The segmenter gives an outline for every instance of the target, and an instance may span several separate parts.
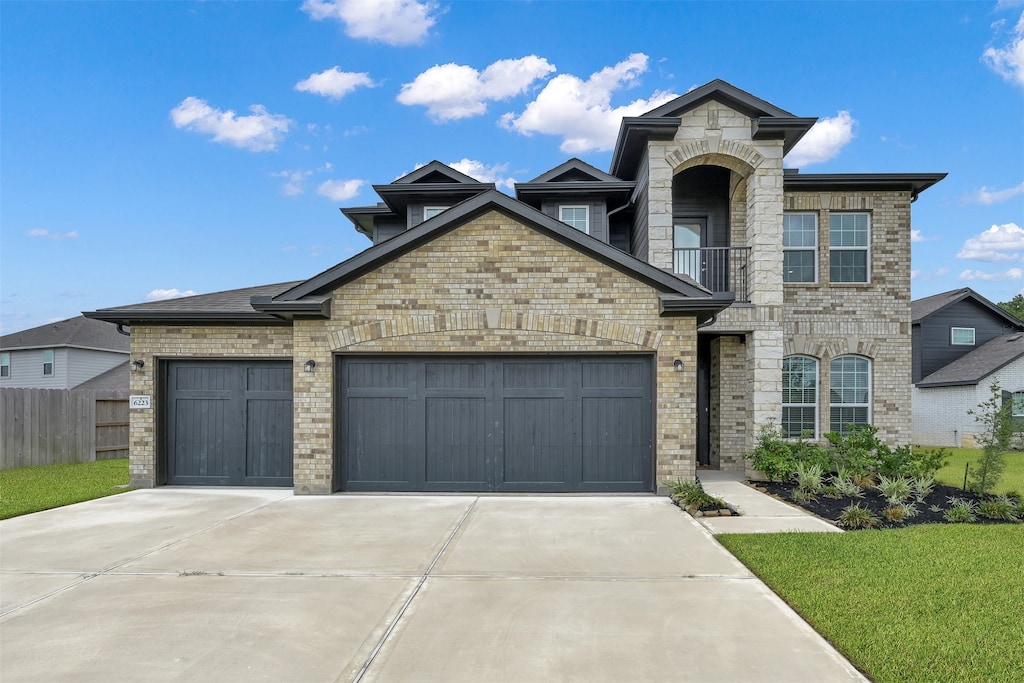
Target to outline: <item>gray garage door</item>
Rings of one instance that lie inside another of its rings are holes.
[[[171,484],[233,486],[291,486],[293,482],[292,453],[292,363],[288,361],[172,361],[166,365],[166,481]]]
[[[370,491],[652,491],[652,421],[651,360],[645,356],[585,357],[430,357],[351,357],[340,359],[338,467],[345,490]]]

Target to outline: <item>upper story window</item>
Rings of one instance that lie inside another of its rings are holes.
[[[869,262],[869,218],[867,213],[830,213],[830,281],[834,283],[867,283]]]
[[[813,358],[801,356],[791,356],[783,359],[782,380],[782,397],[783,407],[781,428],[784,436],[788,438],[797,438],[809,433],[813,439],[817,437],[818,395],[817,387],[818,375],[818,362]]]
[[[6,352],[0,354],[0,377],[6,378],[11,376],[11,364],[10,353]]]
[[[1024,417],[1024,391],[1017,391],[1012,393],[1012,404],[1011,413],[1013,417]]]
[[[861,426],[870,424],[871,377],[870,360],[857,356],[840,356],[833,359],[830,364],[830,431],[848,433],[851,426]]]
[[[817,215],[812,213],[788,213],[783,215],[783,283],[816,283],[817,243]]]
[[[43,376],[52,376],[54,373],[54,351],[49,349],[43,351]]]
[[[589,207],[584,205],[582,206],[574,206],[564,205],[559,207],[559,220],[582,232],[589,234]]]
[[[975,345],[976,341],[975,328],[955,327],[951,327],[951,345]]]
[[[450,207],[446,206],[425,206],[423,212],[423,220],[425,221],[430,219],[438,215]]]

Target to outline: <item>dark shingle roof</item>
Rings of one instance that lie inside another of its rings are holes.
[[[920,388],[966,385],[976,385],[988,376],[1024,355],[1024,333],[1017,332],[1013,334],[1000,336],[986,343],[921,380],[917,385]]]
[[[71,347],[106,350],[127,353],[129,349],[129,338],[118,332],[116,326],[99,320],[92,320],[83,316],[78,316],[73,318],[46,324],[23,331],[10,333],[0,338],[0,348],[7,350],[47,347]]]
[[[132,321],[165,322],[280,322],[277,318],[255,311],[249,303],[252,296],[275,296],[298,285],[302,281],[294,281],[225,291],[208,294],[116,307],[106,308],[84,313],[86,317],[130,325]]]
[[[81,389],[101,391],[122,391],[127,394],[130,388],[130,382],[129,361],[125,361],[111,369],[84,382],[73,388],[77,389]]]
[[[912,322],[916,324],[920,322],[925,318],[953,304],[969,298],[992,313],[996,317],[1004,321],[1011,327],[1024,330],[1024,323],[989,300],[970,288],[961,288],[912,301]]]

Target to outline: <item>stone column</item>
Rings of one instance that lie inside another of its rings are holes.
[[[778,329],[760,330],[746,334],[746,360],[752,374],[752,379],[749,391],[749,407],[746,425],[746,445],[744,452],[751,450],[756,443],[760,428],[771,420],[778,424],[781,418],[783,339],[781,325]],[[749,461],[745,466],[749,476],[751,471]]]

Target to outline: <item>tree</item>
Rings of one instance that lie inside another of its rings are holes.
[[[1016,294],[1010,301],[998,303],[998,306],[1005,311],[1022,321],[1024,321],[1024,294]]]
[[[1012,401],[1004,401],[1002,390],[996,381],[990,385],[991,397],[967,413],[975,417],[980,429],[977,439],[978,444],[982,446],[983,452],[977,464],[970,469],[970,489],[985,495],[996,486],[1005,466],[1005,453],[1009,448],[1011,439],[1015,430],[1012,414]]]

